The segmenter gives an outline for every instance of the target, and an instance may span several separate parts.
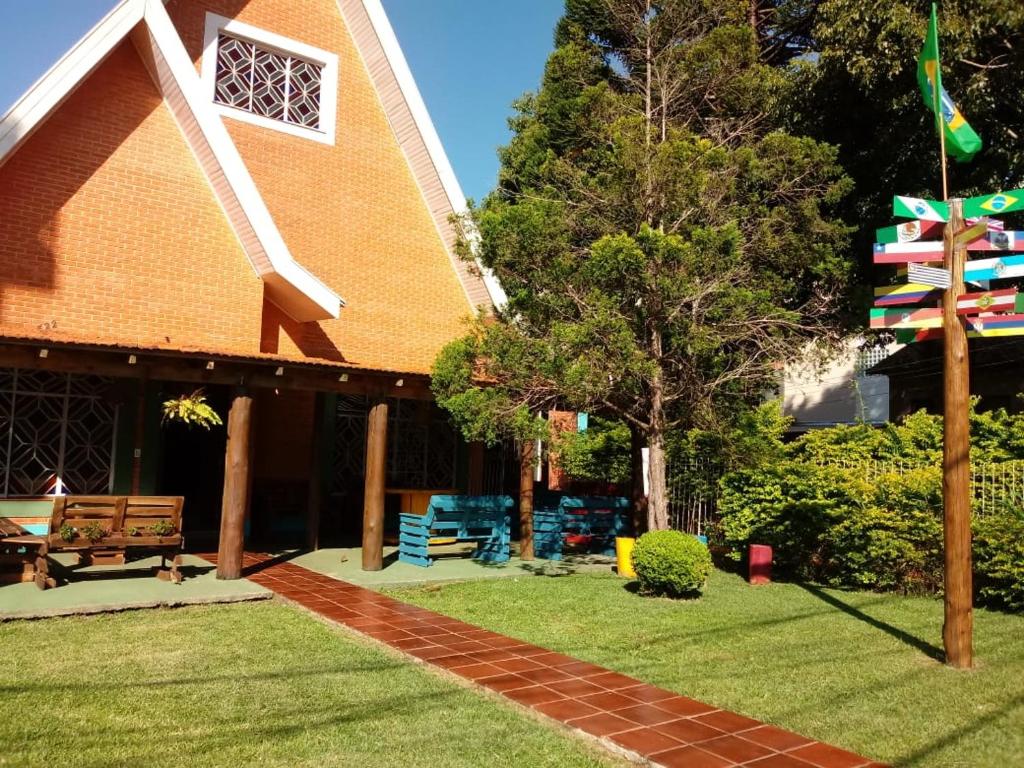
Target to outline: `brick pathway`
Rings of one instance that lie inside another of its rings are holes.
[[[287,562],[278,562],[265,555],[245,554],[246,578],[305,608],[429,664],[491,690],[559,722],[593,735],[618,751],[632,752],[658,766],[696,768],[811,768],[857,768],[882,765],[845,751],[650,685],[599,666],[528,644],[312,571]]]

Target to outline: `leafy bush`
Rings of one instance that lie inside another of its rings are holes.
[[[878,471],[871,475],[862,467],[841,467],[790,460],[765,467],[730,472],[721,481],[718,530],[724,543],[734,549],[730,556],[739,561],[749,542],[772,545],[776,569],[781,575],[839,586],[918,593],[935,593],[942,590],[943,548],[941,469],[935,466],[921,466],[900,471]],[[1024,606],[1024,517],[1013,508],[1011,487],[990,491],[1006,499],[999,510],[975,521],[974,558],[979,602],[1021,610]]]
[[[1024,512],[1019,509],[1008,509],[1005,513],[976,520],[974,524],[975,593],[981,602],[1016,611],[1024,611]]]
[[[694,537],[675,530],[649,531],[637,540],[632,553],[632,563],[643,593],[676,597],[694,595],[703,589],[712,568],[712,560],[708,548]]]
[[[203,389],[198,389],[189,394],[167,400],[162,405],[162,423],[173,422],[179,422],[190,426],[197,425],[206,430],[210,430],[212,426],[218,426],[223,424],[221,417],[206,401],[206,397]]]

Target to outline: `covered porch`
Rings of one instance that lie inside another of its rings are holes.
[[[308,364],[269,358],[245,359],[158,350],[128,350],[50,342],[5,340],[0,345],[0,514],[34,535],[46,532],[48,498],[63,494],[181,495],[185,498],[182,528],[188,552],[217,552],[216,579],[233,580],[242,577],[242,556],[246,548],[263,551],[300,548],[326,564],[335,552],[342,571],[386,572],[387,578],[406,581],[391,565],[399,512],[422,511],[431,493],[516,495],[526,526],[514,512],[513,528],[525,531],[525,559],[529,562],[533,480],[532,463],[521,465],[518,454],[508,449],[488,450],[461,440],[432,401],[427,376],[364,371],[338,364]],[[208,431],[161,422],[161,402],[201,387],[226,424]],[[462,556],[441,557],[441,572],[454,567],[464,579]]]

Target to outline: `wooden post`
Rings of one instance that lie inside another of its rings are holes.
[[[372,402],[368,415],[365,467],[364,506],[362,541],[362,569],[366,571],[380,571],[383,567],[383,537],[387,459],[387,438],[388,404],[386,398],[378,398]]]
[[[475,441],[468,444],[468,478],[467,489],[469,495],[482,495],[484,487],[485,453],[485,447],[483,442]]]
[[[253,397],[245,390],[240,388],[234,394],[228,417],[224,485],[218,554],[217,579],[239,579],[241,575],[244,546],[244,527],[249,500],[251,455],[250,445]]]
[[[534,507],[534,478],[536,449],[536,443],[532,440],[524,440],[521,445],[520,456],[520,497],[519,504],[520,526],[520,559],[526,561],[534,559],[533,511]]]
[[[146,398],[146,379],[139,379],[137,387],[135,421],[133,435],[133,445],[131,483],[130,487],[132,495],[141,495],[141,482],[144,440],[145,440]]]
[[[964,292],[964,269],[966,258],[966,243],[954,243],[954,238],[963,228],[962,199],[953,199],[949,202],[949,218],[944,231],[944,265],[951,275],[951,286],[945,291],[942,303],[944,336],[944,407],[943,480],[944,520],[944,597],[945,613],[943,639],[947,663],[956,668],[969,668],[973,665],[972,650],[973,615],[972,610],[971,505],[969,446],[969,376],[968,347],[964,320],[956,315],[957,297]]]
[[[308,549],[316,551],[319,547],[319,537],[323,480],[323,457],[324,423],[326,415],[326,396],[322,393],[315,393],[314,398],[313,423],[307,510],[307,529],[306,544]]]

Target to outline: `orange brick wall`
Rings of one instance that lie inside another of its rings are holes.
[[[334,0],[171,0],[166,6],[196,64],[200,67],[205,14],[208,10],[338,54],[339,70],[336,146],[330,146],[229,119],[224,120],[295,258],[341,295],[348,303],[338,320],[297,326],[271,307],[261,326],[263,351],[324,357],[368,367],[426,373],[441,345],[463,332],[462,320],[472,312],[446,251]]]
[[[204,349],[250,354],[258,352],[263,288],[229,226],[202,173],[131,43],[124,42],[0,169],[0,335],[31,336],[143,346]]]

